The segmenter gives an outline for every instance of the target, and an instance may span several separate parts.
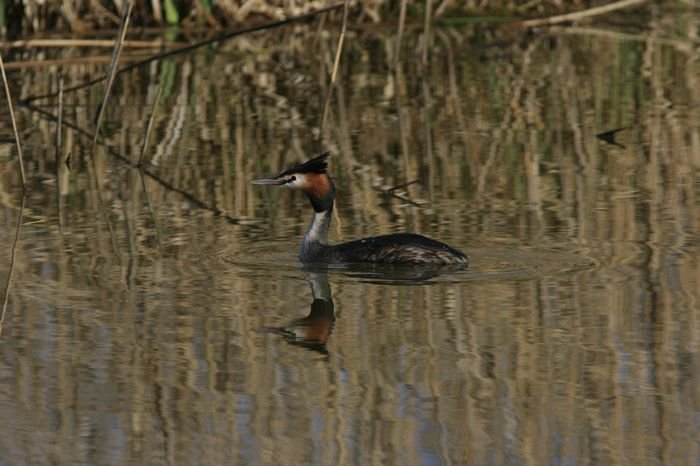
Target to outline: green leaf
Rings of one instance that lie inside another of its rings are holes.
[[[165,18],[167,23],[171,25],[179,25],[179,14],[176,6],[174,0],[164,0],[164,4]]]

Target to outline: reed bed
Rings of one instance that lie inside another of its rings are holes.
[[[259,1],[237,0],[197,1],[152,0],[148,2],[137,2],[134,6],[134,22],[136,27],[178,26],[189,29],[219,28],[259,21],[279,20],[304,14],[334,4],[337,0],[292,1],[288,0],[263,0]],[[45,32],[68,31],[76,33],[98,33],[106,28],[117,28],[120,23],[120,12],[125,2],[114,0],[98,2],[88,0],[46,1],[28,0],[13,8],[9,9],[0,27],[8,29],[11,36]],[[447,18],[458,19],[470,16],[493,17],[522,17],[545,16],[586,10],[602,3],[589,0],[577,0],[566,2],[559,2],[543,0],[529,1],[497,0],[441,0],[430,3],[436,19]],[[386,24],[395,22],[401,13],[406,14],[409,21],[421,22],[425,17],[428,9],[425,1],[407,0],[399,2],[386,0],[355,0],[350,2],[350,7],[357,13],[355,20],[363,23]]]

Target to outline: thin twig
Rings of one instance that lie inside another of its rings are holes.
[[[349,7],[349,0],[345,0],[344,5],[342,23],[337,46],[333,69],[329,88],[328,88],[324,103],[323,111],[319,131],[319,141],[322,146],[323,143],[323,131],[329,108],[333,89],[335,85],[336,79],[346,31],[347,22]]]
[[[557,24],[564,22],[575,21],[594,16],[605,14],[617,10],[629,7],[647,2],[647,0],[621,0],[607,5],[591,8],[581,11],[545,18],[535,19],[523,21],[520,25],[526,27],[547,26]]]
[[[1,71],[10,115],[14,133],[18,156],[19,171],[21,177],[22,187],[26,192],[26,179],[23,162],[23,155],[21,143],[14,112],[11,95],[6,74],[5,72],[4,63],[2,59],[2,55],[0,53],[0,71]]]
[[[421,180],[417,178],[410,181],[391,187],[383,189],[382,190],[383,193],[388,194],[399,189],[401,189],[417,183]]]
[[[143,159],[146,151],[149,139],[152,129],[158,105],[162,90],[162,85],[159,85],[156,91],[156,93],[152,107],[150,116],[145,135],[141,152],[138,160],[137,167],[141,168],[143,163]]]
[[[11,251],[11,258],[4,294],[2,309],[0,316],[0,336],[2,334],[9,298],[10,289],[12,280],[16,256],[17,245],[19,240],[23,218],[23,212],[26,199],[26,195],[23,193],[17,221],[17,225],[14,239]]]
[[[320,14],[335,10],[343,6],[344,2],[339,2],[323,8],[304,14],[298,16],[225,33],[218,36],[195,43],[184,47],[180,47],[157,54],[118,69],[115,74],[120,74],[161,59],[180,54],[208,45],[230,39],[244,34],[278,27],[310,18]],[[107,77],[103,76],[63,90],[67,93],[74,92],[89,87],[106,79]],[[28,103],[40,99],[54,97],[58,94],[54,92],[36,96],[30,96],[22,100],[23,103]]]
[[[115,77],[118,63],[126,33],[133,6],[132,2],[128,1],[124,8],[121,19],[120,29],[118,35],[118,39],[115,44],[111,62],[107,77],[107,82],[104,91],[103,97],[98,109],[95,121],[95,130],[90,155],[94,154],[94,151],[99,135],[100,126]]]
[[[378,187],[374,189],[382,195],[392,197],[398,199],[415,207],[422,207],[421,204],[411,199],[408,195],[408,193],[397,192],[402,186],[405,187],[412,184],[420,182],[416,178],[415,180],[393,187],[388,188],[384,188]]]

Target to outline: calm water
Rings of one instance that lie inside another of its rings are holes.
[[[396,231],[416,231],[448,242],[468,252],[473,264],[465,272],[438,274],[419,269],[397,274],[380,270],[302,269],[295,256],[311,210],[299,193],[250,185],[248,180],[272,174],[321,150],[316,138],[337,32],[320,37],[314,25],[252,35],[125,73],[117,79],[102,133],[106,142],[91,157],[89,132],[102,87],[65,95],[64,118],[67,122],[56,164],[56,124],[25,108],[18,110],[30,183],[0,346],[0,464],[46,464],[299,465],[304,464],[491,465],[698,465],[700,461],[700,67],[697,52],[698,17],[659,16],[639,29],[576,28],[528,37],[507,29],[436,28],[429,37],[411,28],[404,38],[401,64],[392,72],[394,33],[362,28],[349,34],[322,147],[332,152],[331,169],[338,191],[333,241]],[[4,112],[0,150],[1,284],[6,280],[21,198],[8,117]],[[59,70],[69,86],[104,72],[106,66],[78,61],[69,65],[11,69],[12,90],[22,97],[56,91]],[[162,86],[143,175],[123,162],[138,160],[158,84]],[[33,102],[55,115],[56,98]],[[595,135],[624,127],[607,141]],[[420,48],[430,42],[426,63]]]

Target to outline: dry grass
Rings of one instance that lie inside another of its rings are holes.
[[[318,0],[299,2],[284,0],[251,1],[247,0],[223,0],[216,2],[189,0],[176,2],[172,0],[152,0],[148,2],[138,2],[135,8],[135,16],[139,18],[140,26],[177,25],[190,29],[219,28],[259,21],[279,20],[308,13],[332,4],[334,0]],[[15,35],[60,30],[84,33],[119,27],[119,11],[122,1],[110,0],[103,3],[90,0],[27,0],[8,20],[10,34]],[[589,0],[578,0],[567,2],[533,1],[523,3],[510,0],[477,1],[473,0],[443,0],[434,2],[435,17],[496,14],[518,16],[525,14],[540,17],[560,13],[584,10],[597,3]],[[387,0],[355,0],[349,3],[358,22],[395,23],[400,15],[407,13],[411,21],[421,21],[426,15],[426,3],[422,0],[410,0],[399,2]]]

